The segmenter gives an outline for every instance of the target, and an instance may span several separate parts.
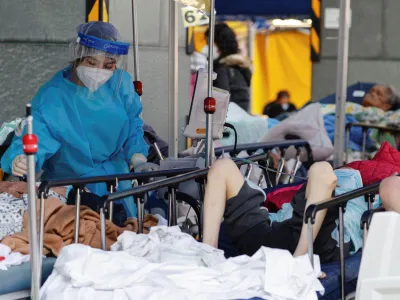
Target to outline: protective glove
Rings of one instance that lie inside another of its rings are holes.
[[[149,163],[148,164],[147,159],[143,154],[139,153],[137,153],[133,155],[130,161],[131,161],[131,165],[133,168],[135,172],[149,172],[159,170],[159,165],[153,163]]]
[[[27,174],[27,159],[25,155],[24,154],[20,154],[22,155],[19,155],[13,160],[12,165],[12,173],[13,175],[18,177],[22,177]]]

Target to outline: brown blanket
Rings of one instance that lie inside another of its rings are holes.
[[[43,251],[44,255],[58,255],[63,246],[69,245],[74,242],[74,232],[75,206],[66,205],[56,198],[49,198],[45,200],[44,250]],[[80,217],[79,244],[80,243],[96,248],[101,248],[100,223],[100,218],[97,213],[85,206],[81,206]],[[23,254],[29,254],[28,213],[24,213],[24,231],[8,237],[4,238],[1,243],[10,247],[12,251],[19,252]],[[121,228],[115,225],[111,221],[106,220],[106,241],[107,249],[116,241],[118,237],[124,230],[137,231],[138,227],[136,219],[129,219],[126,224],[126,228]],[[158,219],[150,215],[145,215],[145,234],[147,229],[158,224]],[[38,214],[39,212],[40,202],[37,201]]]

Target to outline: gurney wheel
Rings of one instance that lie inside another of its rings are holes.
[[[201,237],[202,228],[201,217],[201,203],[197,200],[188,194],[177,191],[176,196],[177,201],[181,201],[187,203],[195,213],[197,220],[197,224],[199,229],[199,233]],[[166,193],[164,197],[166,198],[164,199],[168,199],[168,193]]]

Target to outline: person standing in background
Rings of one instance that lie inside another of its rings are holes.
[[[234,32],[226,23],[220,23],[215,25],[214,53],[214,71],[217,75],[217,79],[215,80],[213,85],[214,87],[229,91],[231,95],[230,102],[235,103],[247,112],[249,110],[250,102],[250,89],[252,73],[250,68],[251,64],[247,58],[241,55],[238,42]],[[209,28],[205,33],[206,40],[208,41],[209,33]]]

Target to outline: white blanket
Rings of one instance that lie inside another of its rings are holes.
[[[306,300],[317,299],[316,290],[324,291],[316,276],[320,273],[318,256],[315,260],[316,271],[313,271],[307,256],[293,258],[289,252],[281,250],[262,248],[252,257],[242,256],[226,260],[220,251],[196,241],[189,235],[180,232],[179,227],[153,227],[149,235],[140,235],[130,232],[125,232],[112,247],[114,251],[108,252],[77,244],[64,247],[57,260],[52,274],[41,289],[40,299],[86,299],[151,300],[155,299],[170,300],[179,300],[248,299],[254,297],[260,297],[264,299],[302,299]]]

